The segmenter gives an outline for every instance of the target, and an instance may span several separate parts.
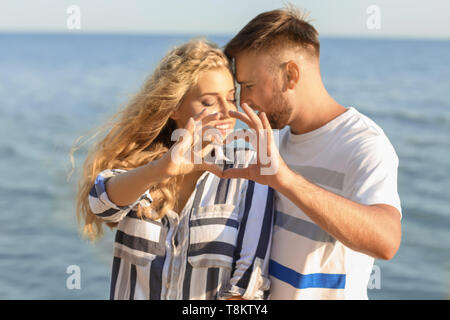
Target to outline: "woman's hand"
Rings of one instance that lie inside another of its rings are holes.
[[[178,140],[164,156],[160,159],[162,168],[167,175],[171,177],[179,175],[185,175],[195,171],[209,171],[221,178],[222,172],[222,168],[215,164],[205,159],[216,145],[210,141],[214,141],[222,143],[223,139],[219,130],[206,124],[220,117],[218,113],[211,114],[207,114],[205,107],[201,112],[190,118],[184,129],[176,129],[175,136]]]

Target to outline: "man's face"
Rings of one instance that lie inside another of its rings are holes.
[[[239,54],[235,57],[236,73],[237,82],[241,85],[240,98],[240,103],[246,103],[255,110],[265,112],[273,129],[280,129],[286,126],[289,122],[292,112],[292,107],[283,95],[281,88],[282,86],[278,66],[274,66],[273,62],[268,54],[257,54],[249,52],[244,52]]]

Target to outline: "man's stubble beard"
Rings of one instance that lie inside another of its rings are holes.
[[[281,129],[288,125],[289,120],[293,110],[292,106],[284,98],[282,94],[280,89],[275,86],[273,92],[272,96],[272,100],[270,104],[266,109],[266,114],[272,129]]]

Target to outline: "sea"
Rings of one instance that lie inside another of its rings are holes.
[[[75,154],[75,168],[71,176],[70,149],[78,138],[86,135],[125,105],[169,49],[194,37],[190,35],[70,34],[2,33],[0,40],[0,299],[108,299],[114,233],[106,228],[104,237],[94,245],[81,237],[75,215],[75,199],[76,185],[89,143],[85,143]],[[376,260],[368,290],[369,299],[450,299],[450,40],[336,38],[322,37],[321,42],[321,71],[326,88],[339,103],[354,107],[381,126],[394,146],[400,160],[398,184],[402,205],[402,243],[395,257],[388,261]],[[207,36],[222,47],[233,36]]]

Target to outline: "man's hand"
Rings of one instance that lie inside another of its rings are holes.
[[[245,168],[233,168],[223,171],[222,178],[243,178],[252,180],[258,183],[268,185],[274,188],[278,185],[282,178],[284,172],[289,169],[281,157],[275,143],[272,129],[265,113],[261,112],[257,115],[245,102],[241,107],[245,113],[234,111],[229,111],[229,115],[244,122],[249,126],[250,130],[245,129],[238,132],[227,137],[226,142],[228,144],[234,139],[245,136],[247,142],[251,143],[255,149],[257,158],[255,163],[251,164]]]

